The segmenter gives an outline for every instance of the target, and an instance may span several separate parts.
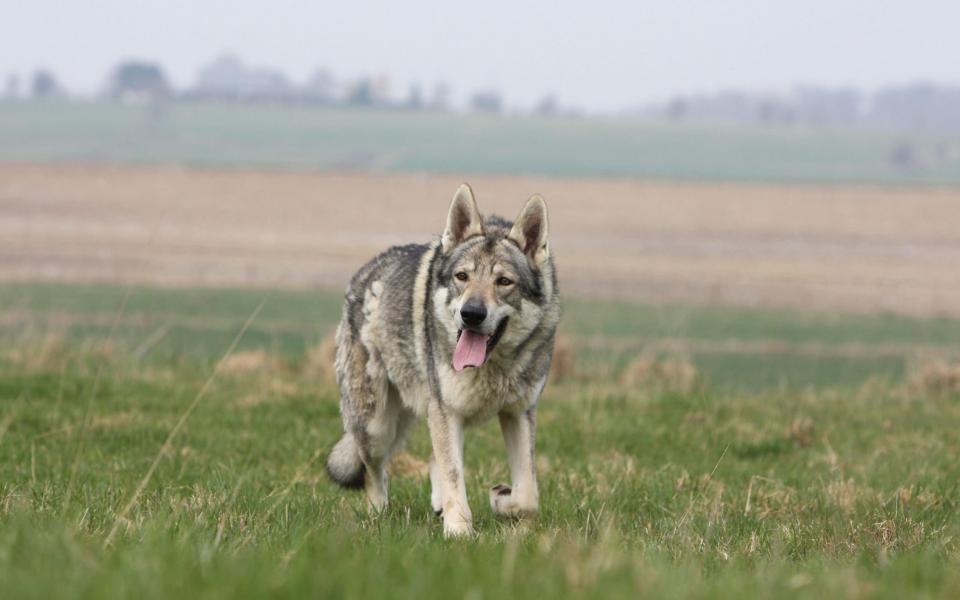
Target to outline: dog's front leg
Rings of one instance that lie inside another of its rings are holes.
[[[463,438],[464,424],[462,418],[444,409],[438,400],[432,400],[428,410],[428,425],[432,443],[436,474],[441,483],[440,488],[442,513],[445,536],[464,536],[472,533],[472,514],[468,504],[464,477],[463,456]]]
[[[521,414],[505,411],[498,415],[508,457],[512,486],[502,484],[492,487],[490,494],[491,507],[496,514],[514,517],[535,515],[538,510],[538,493],[536,477],[535,452],[536,408],[533,406]]]

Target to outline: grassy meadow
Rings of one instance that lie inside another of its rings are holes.
[[[471,431],[467,439],[468,486],[478,537],[446,541],[429,505],[429,485],[423,473],[430,446],[422,425],[393,469],[391,506],[383,516],[367,515],[360,495],[343,492],[328,482],[322,468],[324,453],[340,432],[336,390],[330,381],[328,333],[338,320],[339,294],[326,292],[211,289],[162,289],[63,284],[4,284],[0,289],[0,586],[4,598],[142,597],[146,598],[347,597],[449,598],[650,596],[667,597],[957,597],[960,593],[960,462],[960,375],[948,367],[957,357],[960,321],[879,316],[842,316],[712,307],[667,307],[570,299],[566,305],[560,366],[540,403],[538,444],[542,512],[533,523],[494,520],[487,503],[487,488],[507,479],[504,451],[494,423]]]
[[[173,103],[157,106],[122,105],[105,102],[0,102],[0,162],[72,162],[274,167],[343,171],[524,174],[793,182],[959,183],[960,173],[956,135],[929,133],[907,134],[870,130],[791,127],[730,127],[646,122],[627,118],[594,119],[472,115],[394,110],[356,110],[331,108]],[[915,163],[906,167],[894,165],[892,158],[902,147],[909,147]]]

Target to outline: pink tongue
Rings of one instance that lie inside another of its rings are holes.
[[[478,367],[482,365],[486,358],[486,350],[487,336],[480,333],[474,332],[467,330],[463,330],[458,341],[453,354],[453,368],[458,372],[467,367]]]

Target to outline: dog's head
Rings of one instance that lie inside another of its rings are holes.
[[[457,191],[449,209],[446,228],[441,239],[442,259],[438,274],[444,316],[451,318],[457,337],[452,358],[453,368],[458,372],[465,368],[482,366],[498,346],[505,348],[515,347],[540,324],[544,313],[544,304],[553,297],[554,289],[552,265],[548,237],[548,221],[546,204],[540,195],[530,196],[514,224],[494,215],[484,220],[480,215],[471,188],[464,183]]]

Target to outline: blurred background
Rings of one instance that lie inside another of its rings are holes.
[[[144,356],[218,355],[257,298],[271,294],[266,314],[243,343],[300,358],[321,345],[338,318],[339,292],[353,271],[387,245],[432,239],[442,228],[448,201],[461,180],[473,184],[482,210],[512,217],[533,191],[545,195],[551,211],[551,232],[568,309],[563,341],[568,377],[609,377],[632,384],[652,378],[749,387],[859,384],[871,379],[954,381],[960,308],[960,39],[954,33],[960,10],[951,0],[923,0],[912,3],[812,0],[794,5],[745,0],[720,3],[543,2],[491,3],[129,2],[68,3],[39,0],[4,10],[0,31],[0,321],[3,336],[81,341],[107,335]]]
[[[960,41],[959,0],[490,1],[0,0],[0,595],[4,598],[478,598],[864,598],[960,598]],[[541,511],[534,522],[497,519],[488,508],[490,485],[511,480],[496,419],[468,433],[465,473],[477,536],[464,544],[447,542],[429,502],[429,435],[421,425],[391,462],[390,509],[368,515],[361,495],[342,493],[323,472],[326,453],[343,430],[332,360],[345,285],[357,268],[390,245],[436,240],[457,186],[470,182],[482,211],[513,219],[533,192],[545,196],[564,309],[550,378],[536,415]]]

